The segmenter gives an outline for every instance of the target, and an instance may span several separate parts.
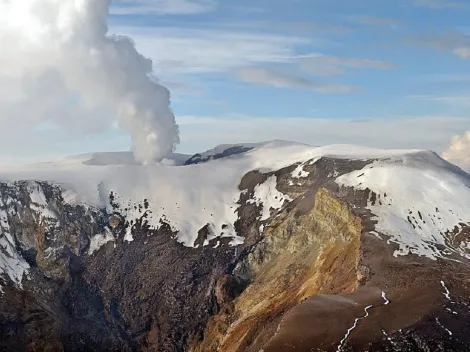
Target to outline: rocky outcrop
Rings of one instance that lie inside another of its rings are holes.
[[[229,238],[211,239],[210,226],[202,227],[192,249],[179,243],[172,227],[163,220],[159,229],[149,228],[146,219],[148,205],[144,199],[136,206],[141,218],[129,221],[110,195],[111,208],[101,209],[69,201],[59,185],[29,181],[0,184],[0,223],[2,234],[0,245],[0,345],[1,351],[160,351],[229,352],[248,351],[467,351],[470,340],[469,262],[463,257],[431,259],[414,255],[394,257],[396,245],[375,229],[376,221],[367,206],[369,202],[379,202],[383,196],[370,191],[338,186],[336,177],[369,165],[373,160],[345,160],[322,158],[267,173],[255,171],[249,173],[241,180],[238,216],[235,226],[245,243],[232,245]],[[455,247],[466,243],[468,228],[463,224],[448,236]],[[257,198],[264,191],[272,203],[267,207]]]
[[[222,306],[219,314],[211,318],[204,334],[204,341],[193,347],[193,351],[259,351],[269,340],[276,330],[284,314],[304,300],[320,293],[334,294],[352,292],[357,288],[357,282],[360,248],[361,220],[351,213],[349,206],[336,199],[330,192],[322,188],[314,196],[314,204],[310,211],[299,216],[295,207],[280,214],[267,229],[263,240],[253,247],[245,259],[238,263],[234,271],[235,275],[250,277],[250,285],[233,302],[229,302]]]
[[[228,157],[234,155],[245,153],[253,149],[253,147],[249,147],[242,145],[235,145],[230,147],[224,148],[219,152],[214,152],[207,155],[196,154],[187,160],[186,159],[185,165],[190,165],[202,163],[206,162],[210,160],[214,160]]]

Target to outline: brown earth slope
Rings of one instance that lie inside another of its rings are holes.
[[[27,183],[0,184],[0,197],[10,197],[9,223],[17,248],[31,267],[29,280],[24,280],[22,289],[6,279],[0,281],[0,351],[192,351],[196,352],[355,351],[470,351],[470,263],[463,258],[433,260],[412,255],[394,257],[395,244],[387,242],[386,236],[376,233],[372,214],[366,208],[367,200],[377,197],[372,192],[339,187],[334,181],[337,176],[362,168],[372,160],[353,161],[323,158],[313,163],[306,163],[307,177],[293,179],[291,174],[296,165],[268,174],[255,171],[246,175],[240,183],[241,194],[237,230],[245,239],[245,243],[234,248],[223,242],[188,248],[176,242],[170,227],[164,224],[159,231],[151,230],[145,224],[145,214],[134,226],[133,243],[122,242],[128,224],[118,213],[65,204],[58,186],[41,183],[50,208],[59,216],[59,225],[52,226],[31,209]],[[273,210],[269,219],[260,220],[260,206],[251,201],[256,186],[272,175],[277,176],[277,189],[292,199],[279,210]],[[116,240],[103,246],[93,254],[89,254],[91,237],[109,227]],[[468,229],[464,227],[451,235],[455,242],[467,237]],[[202,244],[208,239],[207,228],[202,228],[195,245]]]

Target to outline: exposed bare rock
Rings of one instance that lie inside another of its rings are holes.
[[[378,228],[380,219],[373,211],[393,203],[390,194],[338,182],[338,177],[352,175],[359,180],[375,165],[375,158],[309,157],[276,170],[253,169],[241,178],[235,207],[236,221],[216,227],[206,220],[188,244],[182,240],[174,223],[162,216],[158,228],[148,223],[153,210],[146,198],[132,204],[119,202],[120,193],[110,192],[108,207],[102,207],[70,201],[59,184],[32,181],[0,182],[0,269],[0,351],[63,351],[254,352],[309,351],[470,351],[470,264],[468,258],[469,224],[464,221],[440,235],[446,241],[420,244],[433,255],[418,255],[415,248],[403,254],[403,243]],[[440,205],[436,203],[432,216],[417,209],[410,210],[407,230],[422,229],[440,218]],[[191,164],[222,158],[238,158],[251,151],[251,147],[241,147],[193,158]],[[232,226],[237,236],[225,231]]]

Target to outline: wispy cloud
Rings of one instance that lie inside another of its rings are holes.
[[[171,27],[112,27],[114,33],[130,35],[134,40],[140,51],[153,60],[156,71],[159,76],[171,74],[193,74],[227,72],[234,68],[263,63],[280,63],[289,61],[295,55],[296,47],[310,43],[309,39],[303,37],[239,31],[240,30],[218,30]]]
[[[314,54],[315,55],[298,56],[295,60],[303,71],[309,72],[321,76],[328,76],[342,74],[347,68],[362,69],[392,69],[397,68],[395,64],[386,61],[378,60],[354,58],[347,58],[330,55]]]
[[[449,74],[443,73],[437,73],[435,74],[426,75],[426,77],[424,77],[432,83],[444,84],[448,84],[455,85],[463,84],[467,85],[470,84],[470,74],[460,73]]]
[[[405,21],[404,21],[400,19],[381,17],[371,16],[364,16],[360,17],[356,17],[351,19],[350,21],[359,24],[369,26],[395,27],[401,26],[405,24]]]
[[[347,85],[327,83],[311,79],[308,75],[324,76],[340,75],[349,69],[392,69],[396,67],[393,63],[365,58],[352,58],[321,54],[297,55],[298,48],[307,45],[311,45],[311,39],[302,36],[270,34],[263,31],[245,31],[237,29],[223,30],[170,27],[114,27],[113,32],[129,35],[134,39],[140,51],[145,55],[152,58],[157,75],[170,82],[183,81],[181,77],[198,76],[205,74],[225,74],[227,79],[235,75],[239,80],[259,85],[268,85],[280,88],[306,89],[324,93],[341,93],[353,91],[357,88]],[[299,69],[307,75],[294,74],[290,71]],[[186,87],[181,87],[186,92],[191,92]],[[272,65],[279,66],[274,69]]]
[[[153,14],[162,15],[191,14],[201,13],[213,11],[217,8],[217,0],[117,0],[111,8],[110,13],[114,15],[149,15]]]
[[[414,3],[417,6],[427,7],[436,9],[455,8],[460,8],[467,7],[468,5],[462,2],[458,2],[450,0],[415,0]]]
[[[338,35],[342,35],[346,34],[351,33],[351,28],[341,24],[322,23],[318,23],[310,21],[293,21],[291,22],[280,22],[278,25],[285,29],[286,32],[292,32],[308,34],[313,34],[317,35],[319,34]],[[274,23],[265,22],[265,27],[272,27]]]
[[[230,10],[239,11],[243,13],[254,14],[263,14],[269,11],[268,10],[267,8],[259,7],[248,6],[234,5],[226,5],[223,7]]]
[[[245,67],[234,70],[237,76],[241,81],[262,85],[268,85],[279,88],[287,88],[306,89],[321,93],[343,93],[352,92],[357,89],[351,86],[334,84],[319,82],[314,80],[277,69],[266,67]]]
[[[465,33],[457,32],[446,32],[448,33],[432,34],[423,35],[415,36],[411,37],[412,42],[415,43],[435,48],[436,49],[450,52],[458,56],[463,59],[470,59],[470,35]]]
[[[411,95],[406,98],[429,101],[458,107],[470,107],[470,94],[468,95],[459,95],[449,96],[427,95]]]

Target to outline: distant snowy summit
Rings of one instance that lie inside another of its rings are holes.
[[[368,200],[367,208],[375,215],[377,235],[383,234],[398,246],[395,255],[411,253],[436,258],[443,255],[442,247],[466,257],[469,244],[450,245],[446,235],[470,224],[470,214],[467,210],[470,205],[470,176],[430,151],[416,150],[383,150],[351,145],[336,145],[317,147],[286,141],[272,141],[263,143],[220,145],[208,151],[194,155],[172,154],[160,164],[143,166],[135,163],[130,152],[121,152],[86,154],[35,165],[0,169],[0,179],[9,182],[28,180],[51,183],[61,187],[66,202],[104,209],[109,213],[117,212],[131,224],[135,224],[145,213],[147,226],[156,229],[167,223],[176,234],[176,240],[189,247],[206,245],[216,238],[229,238],[232,246],[243,242],[243,234],[238,233],[235,225],[244,191],[240,184],[244,176],[253,171],[271,175],[263,184],[258,184],[251,201],[261,206],[260,215],[264,222],[295,199],[278,191],[278,170],[292,168],[287,185],[295,187],[301,179],[308,179],[311,174],[303,169],[313,165],[323,158],[338,160],[360,160],[368,162],[358,169],[338,169],[328,175],[338,186],[373,192],[374,197]],[[202,228],[208,229],[209,235],[205,241],[196,245],[198,234]],[[124,241],[133,241],[133,226],[129,225]],[[144,202],[146,211],[141,210]]]
[[[228,144],[222,144],[204,152],[193,154],[170,153],[160,164],[171,166],[179,166],[197,164],[241,154],[270,143],[277,143],[296,144],[292,142],[276,141],[269,141],[271,142],[250,143]],[[71,162],[76,162],[80,161],[85,164],[90,165],[139,165],[135,160],[132,152],[99,152],[83,154],[64,158],[56,162],[62,163]]]
[[[9,350],[23,350],[24,341],[54,341],[67,349],[144,350],[151,344],[164,351],[248,351],[284,351],[286,346],[295,346],[294,350],[344,351],[348,350],[467,351],[469,342],[468,287],[470,252],[470,176],[432,152],[419,150],[381,150],[349,145],[315,147],[281,140],[264,143],[224,145],[194,156],[174,154],[156,165],[136,164],[131,153],[96,153],[64,158],[56,161],[11,168],[0,168],[0,318],[4,331],[20,331],[21,338],[6,341]],[[37,325],[46,327],[38,338]],[[299,327],[306,327],[299,338]]]

